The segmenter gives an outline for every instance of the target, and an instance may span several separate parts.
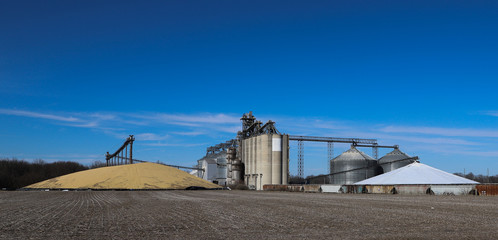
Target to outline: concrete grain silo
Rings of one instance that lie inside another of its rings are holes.
[[[238,131],[238,139],[240,139],[240,158],[244,166],[244,175],[245,183],[250,189],[263,190],[263,185],[274,184],[288,184],[289,148],[289,135],[281,134],[274,125],[276,123],[270,120],[264,125],[253,116],[251,112],[242,116],[242,131]]]

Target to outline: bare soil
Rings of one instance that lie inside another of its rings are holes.
[[[44,192],[40,191],[12,192],[0,191],[0,239],[429,239],[496,239],[498,235],[498,197],[454,196],[415,196],[360,194],[333,194],[239,191],[92,191],[68,192],[56,191]]]

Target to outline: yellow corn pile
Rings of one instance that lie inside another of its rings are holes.
[[[181,170],[160,164],[152,163],[140,163],[134,164],[106,167],[88,170],[74,173],[54,178],[27,186],[24,188],[45,189],[185,189],[188,187],[221,188],[220,186],[199,178]]]

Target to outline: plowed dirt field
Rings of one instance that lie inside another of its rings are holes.
[[[0,191],[0,239],[307,239],[471,239],[496,239],[498,235],[498,197],[450,196],[424,196],[321,194],[274,192],[236,191],[88,191],[72,192],[52,191],[48,192],[36,191],[25,191],[10,192]]]

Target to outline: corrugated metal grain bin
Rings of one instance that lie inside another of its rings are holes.
[[[480,195],[498,195],[498,184],[481,184],[476,186],[477,194]]]
[[[415,194],[427,194],[427,191],[430,187],[430,185],[395,185],[395,187],[396,193],[401,194],[408,194],[406,195]]]
[[[384,173],[386,173],[410,164],[414,162],[419,158],[417,157],[413,158],[401,151],[397,148],[396,147],[393,151],[387,154],[378,160],[378,164],[382,167]]]
[[[474,188],[475,190],[475,185],[431,185],[430,188],[433,194],[438,195],[468,195]]]
[[[368,193],[377,193],[386,194],[393,193],[394,186],[392,185],[368,185],[370,186],[365,186],[367,194]]]
[[[332,185],[328,184],[326,185],[321,185],[321,192],[326,193],[341,193],[341,185]]]
[[[319,193],[320,191],[320,186],[322,185],[306,184],[308,185],[304,185],[304,192],[308,192]]]
[[[382,171],[381,167],[379,167],[376,160],[352,146],[351,149],[348,150],[330,161],[331,172],[331,176],[330,176],[332,184],[352,184],[357,182],[377,175],[381,173]]]

